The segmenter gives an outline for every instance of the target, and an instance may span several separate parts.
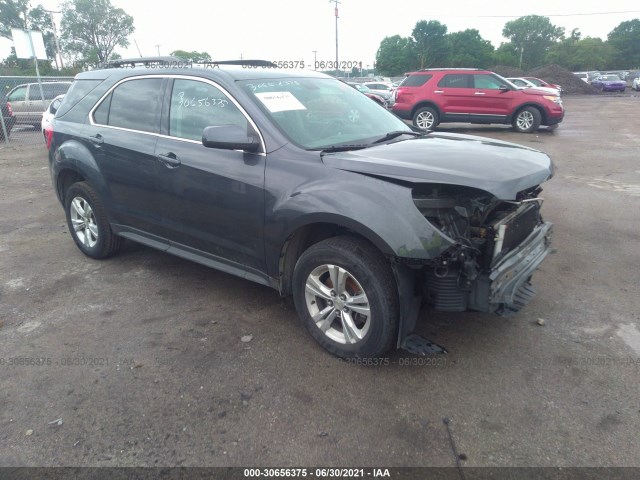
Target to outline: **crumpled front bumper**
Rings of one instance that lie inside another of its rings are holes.
[[[515,248],[498,261],[488,273],[481,274],[476,280],[469,296],[468,309],[483,312],[491,312],[504,316],[508,316],[517,312],[527,304],[536,294],[530,282],[531,276],[545,258],[552,250],[551,245],[552,223],[546,222],[539,225]]]
[[[551,251],[551,241],[552,225],[549,221],[538,226],[517,248],[510,252],[493,267],[489,275],[490,286],[489,293],[489,300],[490,310],[502,315],[507,315],[517,312],[532,299],[535,292],[529,282],[531,276],[545,258]]]

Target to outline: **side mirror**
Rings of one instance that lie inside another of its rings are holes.
[[[499,90],[504,93],[505,92],[509,91],[512,89],[506,86],[501,86]]]
[[[204,128],[202,136],[202,144],[208,148],[215,148],[233,150],[242,150],[250,152],[256,152],[260,147],[260,141],[258,136],[254,131],[247,132],[246,128],[241,127],[237,125],[222,125],[220,126],[209,126]]]

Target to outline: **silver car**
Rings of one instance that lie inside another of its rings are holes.
[[[40,129],[43,112],[54,98],[67,92],[71,85],[71,82],[42,82],[42,94],[38,83],[31,83],[19,85],[13,88],[7,95],[6,99],[10,104],[16,118],[16,124],[31,125]]]

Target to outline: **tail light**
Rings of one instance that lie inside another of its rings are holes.
[[[44,130],[44,134],[46,143],[46,147],[49,151],[52,143],[54,130],[53,129],[53,125],[49,124]]]

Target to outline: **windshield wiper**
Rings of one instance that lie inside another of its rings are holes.
[[[372,142],[374,144],[383,142],[397,137],[403,135],[411,135],[417,137],[421,137],[426,135],[426,132],[403,131],[390,131],[383,137]]]
[[[325,153],[340,152],[344,151],[357,150],[366,148],[370,146],[370,144],[343,144],[337,145],[327,147],[321,150],[321,155]]]

